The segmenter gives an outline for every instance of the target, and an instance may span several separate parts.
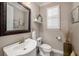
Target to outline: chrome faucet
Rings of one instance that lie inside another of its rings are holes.
[[[23,43],[24,41],[24,39],[21,39],[19,42],[19,44]]]

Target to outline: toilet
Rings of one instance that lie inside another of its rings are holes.
[[[39,48],[39,54],[42,56],[50,56],[51,49],[52,49],[50,45],[42,43],[42,38],[40,37],[38,38],[37,39],[37,45]]]
[[[34,31],[32,33],[32,39],[36,40],[37,42],[37,50],[39,50],[39,55],[44,56],[50,56],[50,53],[52,49],[50,45],[46,44],[43,43],[42,38],[43,37],[38,37],[37,39],[37,33],[38,32]]]

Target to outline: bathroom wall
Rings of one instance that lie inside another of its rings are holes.
[[[66,3],[62,2],[64,3],[57,3],[53,2],[46,5],[42,6],[41,7],[41,14],[43,18],[43,24],[40,25],[40,33],[41,31],[40,35],[43,37],[43,41],[46,43],[47,43],[52,46],[52,48],[62,51],[63,51],[63,42],[65,42],[66,38],[65,37],[65,33],[67,33],[69,29],[69,22],[71,19],[71,9],[72,3],[68,2],[70,3],[64,2]],[[61,30],[59,30],[47,29],[47,25],[46,27],[47,23],[47,19],[46,12],[46,8],[52,7],[58,5],[60,5],[60,8],[61,12],[60,10],[61,14],[60,12],[61,19],[60,17],[61,21],[60,19],[61,23]],[[62,38],[62,40],[58,40],[55,38],[59,36],[63,37]]]
[[[3,50],[2,49],[3,47],[18,41],[24,39],[22,38],[26,38],[31,37],[31,32],[29,33],[17,34],[13,35],[3,36],[0,37],[0,55],[3,55]],[[31,21],[32,25],[31,23],[32,26],[31,26],[33,30],[36,30],[38,32],[39,31],[38,26],[39,25],[35,26],[34,22],[33,24],[33,20],[38,14],[39,10],[38,6],[33,3],[29,3],[25,2],[23,3],[30,8],[31,10],[32,8],[31,12],[32,16],[31,14]]]
[[[79,22],[77,23],[71,24],[71,28],[70,28],[72,35],[72,43],[74,50],[78,56],[79,54]],[[79,6],[79,2],[75,2],[74,1],[72,10],[78,6]]]
[[[35,23],[34,21],[35,17],[36,19],[39,13],[39,6],[34,3],[36,2],[33,2],[29,3],[31,2],[26,3],[28,2],[24,2],[22,3],[28,6],[30,7],[28,8],[31,8],[32,19],[31,17],[32,21],[31,19],[32,31],[35,30],[37,33],[37,38],[39,35],[39,24]],[[27,4],[28,4],[29,5],[27,5]]]

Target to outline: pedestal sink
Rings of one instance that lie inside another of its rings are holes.
[[[3,49],[5,57],[6,56],[36,56],[36,51],[37,41],[36,41],[32,39],[28,38],[29,39],[25,39],[25,41],[23,43],[19,44],[19,42],[13,44],[5,47]]]

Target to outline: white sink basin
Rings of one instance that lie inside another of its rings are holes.
[[[19,42],[13,44],[5,47],[3,49],[4,53],[9,56],[15,56],[24,55],[28,55],[30,52],[32,55],[32,50],[34,52],[34,49],[36,49],[37,43],[35,40],[31,39],[26,39],[25,42],[24,42],[20,44],[19,43]],[[36,52],[36,51],[35,50],[35,52]],[[34,54],[35,53],[33,53],[33,54]]]

